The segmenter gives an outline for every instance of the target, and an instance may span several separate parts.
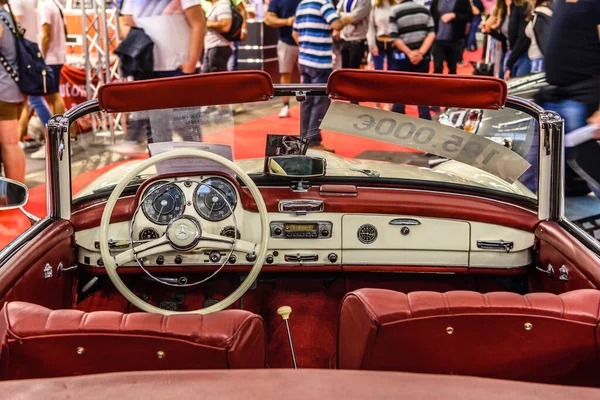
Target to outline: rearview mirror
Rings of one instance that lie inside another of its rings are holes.
[[[0,210],[7,210],[19,208],[26,204],[28,199],[28,190],[27,186],[19,182],[0,177]]]
[[[267,174],[274,176],[296,178],[317,177],[324,176],[326,171],[326,160],[323,158],[298,155],[292,156],[282,156],[270,157],[268,160]]]

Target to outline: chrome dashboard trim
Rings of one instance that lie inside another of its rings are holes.
[[[281,213],[295,213],[298,215],[304,215],[308,213],[324,212],[324,200],[311,200],[309,199],[305,200],[301,200],[280,200],[278,206],[278,211]]]
[[[404,226],[416,226],[421,224],[420,220],[415,219],[405,218],[397,218],[392,220],[388,223],[391,225]]]
[[[98,202],[77,210],[72,213],[72,215],[76,215],[81,212],[86,211],[93,208],[107,204],[107,200],[102,200]],[[129,196],[124,196],[118,198],[121,199],[134,198],[137,196],[133,195],[127,195]]]

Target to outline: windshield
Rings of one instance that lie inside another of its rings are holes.
[[[194,147],[217,153],[234,161],[253,177],[261,177],[268,186],[270,180],[282,184],[276,177],[266,174],[265,156],[305,154],[326,159],[325,177],[311,179],[365,184],[379,181],[399,184],[405,182],[430,186],[456,187],[469,191],[478,190],[535,201],[537,197],[537,161],[538,121],[526,113],[508,107],[498,110],[421,107],[366,103],[355,104],[339,101],[331,101],[325,96],[307,96],[303,104],[293,97],[289,99],[289,108],[282,110],[283,98],[276,96],[269,101],[253,103],[161,110],[116,114],[96,113],[81,118],[72,128],[76,138],[72,160],[73,191],[76,200],[108,194],[123,175],[143,159],[175,148]],[[131,182],[132,190],[145,180],[155,175],[222,170],[219,166],[198,160],[184,160],[159,165],[144,172]]]

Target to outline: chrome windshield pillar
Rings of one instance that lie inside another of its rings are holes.
[[[46,178],[47,204],[48,216],[53,219],[69,219],[71,210],[70,148],[69,137],[69,118],[62,115],[56,115],[49,120],[46,130]]]

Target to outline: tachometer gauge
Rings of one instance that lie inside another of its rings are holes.
[[[181,189],[174,184],[159,182],[150,187],[144,194],[144,198],[142,208],[144,214],[151,222],[162,225],[166,225],[176,217],[181,215],[185,208],[185,197]]]
[[[205,219],[212,221],[220,221],[225,219],[231,214],[237,203],[237,196],[234,188],[231,183],[224,179],[220,178],[210,178],[203,181],[197,188],[194,195],[194,205],[197,212]]]

